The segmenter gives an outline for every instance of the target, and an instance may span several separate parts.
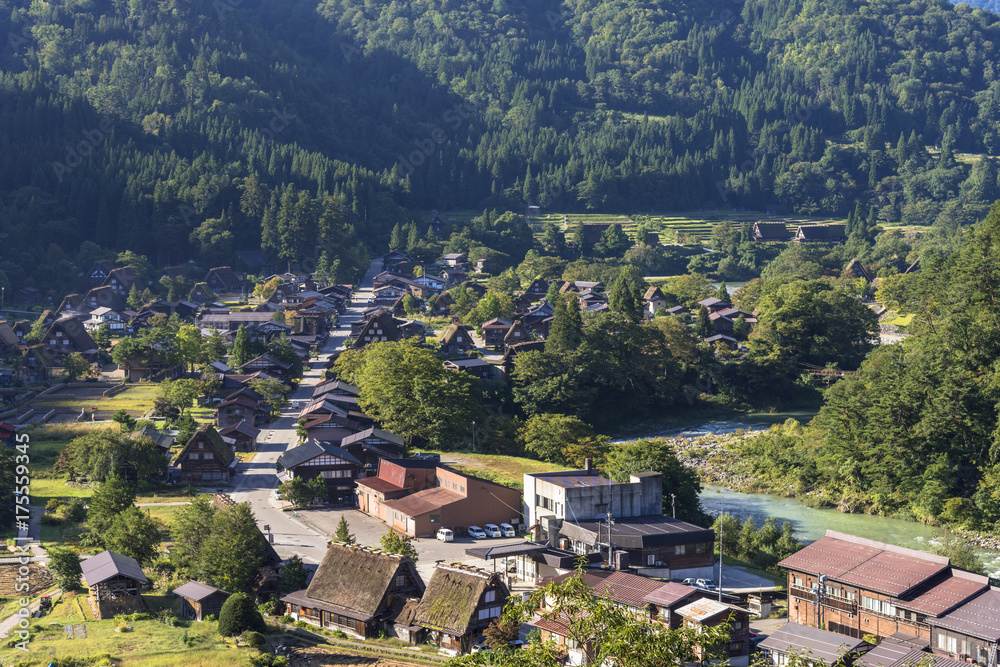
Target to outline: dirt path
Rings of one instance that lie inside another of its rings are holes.
[[[352,667],[427,667],[426,663],[403,662],[399,660],[352,655],[339,652],[335,648],[323,647],[298,649],[295,656],[290,660],[290,667],[319,667],[323,666]]]

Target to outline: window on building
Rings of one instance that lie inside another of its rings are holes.
[[[487,603],[494,602],[496,598],[496,591],[490,590],[485,593],[484,600]]]
[[[205,452],[204,455],[204,460],[211,460],[214,458],[214,454],[211,452]]]
[[[406,583],[406,575],[400,574],[395,577],[395,585],[397,588],[401,588],[405,587]]]
[[[199,453],[197,452],[189,452],[189,457],[188,455],[189,460],[198,460],[199,458]]]
[[[466,490],[466,489],[465,485],[460,485],[459,490],[461,492],[465,492]]]
[[[686,551],[686,545],[676,545],[675,548],[675,555],[680,556],[685,555]]]
[[[802,585],[803,587],[803,581],[801,577],[797,576],[793,576],[793,585],[801,587]]]
[[[440,514],[431,514],[429,518],[430,523],[440,523],[441,517],[440,519]]]
[[[944,634],[938,634],[938,648],[941,650],[952,653],[958,653],[958,647],[957,638],[948,636]]]

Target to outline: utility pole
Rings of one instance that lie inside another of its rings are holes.
[[[676,497],[675,494],[671,493],[670,496],[671,496],[672,514],[672,518],[676,519],[676,514],[675,501]]]
[[[476,451],[475,436],[475,422],[473,419],[472,424],[472,449],[474,453]]]
[[[724,520],[724,500],[720,500],[719,529],[719,550],[720,554],[719,565],[718,600],[720,602],[722,602],[722,578],[723,556],[723,542]]]
[[[608,534],[608,551],[609,561],[608,559],[609,566],[612,570],[614,565],[613,560],[613,552],[614,554],[612,539],[612,527],[614,524],[613,516],[610,503],[607,514]]]

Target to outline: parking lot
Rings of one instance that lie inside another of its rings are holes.
[[[474,539],[464,534],[456,534],[453,542],[443,542],[433,538],[416,538],[413,542],[418,554],[417,569],[425,582],[429,580],[437,560],[452,562],[462,561],[466,564],[492,569],[494,564],[466,555],[465,549],[476,546],[490,546],[524,542],[524,538],[496,538]],[[386,524],[356,509],[331,508],[307,510],[296,512],[299,518],[333,539],[341,516],[345,517],[358,544],[378,547],[380,538],[390,530]]]

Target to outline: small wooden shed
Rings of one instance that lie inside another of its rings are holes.
[[[181,599],[180,616],[201,621],[207,616],[219,614],[224,603],[231,594],[227,592],[197,581],[191,581],[175,589],[173,593]]]

